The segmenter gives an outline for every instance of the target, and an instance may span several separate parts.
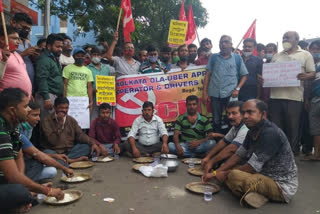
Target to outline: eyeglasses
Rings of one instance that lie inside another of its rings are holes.
[[[66,41],[62,43],[65,45],[72,45],[72,42],[67,41],[69,42]]]

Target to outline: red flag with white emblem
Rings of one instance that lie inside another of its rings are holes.
[[[135,31],[135,27],[133,19],[132,12],[131,4],[130,0],[122,0],[121,5],[122,10],[123,8],[123,31],[125,42],[129,42],[131,41],[131,37],[130,33]]]
[[[187,20],[184,7],[184,0],[183,0],[181,6],[179,17],[179,20],[182,21],[187,21]]]
[[[186,41],[184,42],[188,45],[190,44],[195,40],[196,36],[196,27],[193,13],[192,6],[192,5],[189,6],[188,19],[188,27],[186,37]]]

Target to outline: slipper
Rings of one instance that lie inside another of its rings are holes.
[[[308,156],[303,157],[305,158],[299,159],[302,161],[320,161],[320,157],[316,157],[312,155]]]

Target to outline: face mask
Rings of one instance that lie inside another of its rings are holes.
[[[195,60],[197,56],[197,54],[195,53],[193,53],[189,55],[188,60],[189,62],[193,63]]]
[[[175,64],[180,60],[179,56],[174,56],[172,60],[173,60],[172,63]]]
[[[132,49],[127,49],[129,50],[124,50],[124,55],[126,56],[130,56],[131,58],[134,54],[134,50]]]
[[[75,60],[75,64],[78,65],[83,65],[84,62],[84,58],[74,58]]]
[[[292,48],[292,44],[288,42],[283,42],[282,44],[284,51],[287,51],[291,49]]]
[[[188,61],[188,56],[181,56],[180,59],[181,62],[185,62]]]
[[[250,50],[250,52],[243,52],[243,55],[246,57],[248,57],[252,55],[253,54]]]
[[[101,60],[101,58],[99,57],[92,57],[91,62],[94,64],[100,64]]]
[[[170,58],[171,57],[161,57],[161,61],[165,63],[169,62]]]
[[[320,58],[320,53],[312,53],[312,55],[314,59],[315,60],[319,60]]]
[[[28,37],[29,33],[29,32],[23,29],[21,29],[21,31],[20,29],[18,33],[21,38],[26,39]]]
[[[158,58],[158,56],[149,56],[148,58],[149,62],[153,63],[157,62]]]
[[[265,58],[268,60],[271,60],[273,56],[273,54],[265,54]]]

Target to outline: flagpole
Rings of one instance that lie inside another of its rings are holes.
[[[120,30],[119,29],[120,22],[122,11],[124,9],[120,8],[120,10],[117,23],[116,31]]]
[[[7,32],[6,25],[4,17],[4,13],[5,12],[1,11],[1,15],[3,30],[4,31],[5,43],[5,44],[8,49],[8,43],[9,45],[8,41],[8,37]]]
[[[236,47],[234,51],[236,51],[237,50],[244,39],[244,36],[245,36],[247,32],[246,32],[237,46]],[[252,27],[253,23],[256,22],[256,18],[250,26],[248,30]]]
[[[200,38],[197,30],[197,26],[195,29],[196,31],[197,37],[199,44],[200,47]]]

